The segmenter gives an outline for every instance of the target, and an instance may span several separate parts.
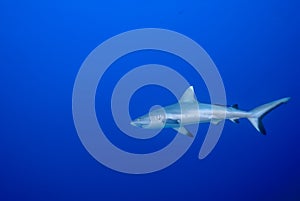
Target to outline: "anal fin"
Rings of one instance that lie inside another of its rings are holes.
[[[239,123],[239,119],[237,118],[231,118],[230,121],[231,121],[238,124]]]

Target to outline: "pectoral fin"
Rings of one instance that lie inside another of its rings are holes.
[[[173,129],[182,134],[190,137],[194,137],[193,134],[189,132],[186,128],[182,127],[174,127]]]

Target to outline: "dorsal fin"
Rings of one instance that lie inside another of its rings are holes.
[[[184,93],[180,99],[179,102],[183,103],[184,102],[195,102],[197,101],[195,95],[194,91],[193,86],[190,86]]]

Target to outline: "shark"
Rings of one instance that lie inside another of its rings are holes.
[[[202,123],[207,123],[218,124],[222,121],[227,119],[235,123],[239,123],[239,119],[245,118],[249,120],[252,125],[254,126],[257,131],[265,135],[266,134],[266,130],[262,122],[264,116],[279,106],[289,101],[290,97],[281,98],[281,99],[270,102],[257,107],[249,111],[240,110],[237,104],[229,106],[214,104],[207,104],[198,102],[196,98],[193,86],[190,86],[183,94],[178,103],[174,104],[168,106],[153,110],[146,114],[137,118],[130,122],[131,125],[145,129],[154,129],[171,128],[175,130],[179,133],[191,137],[195,136],[185,128],[186,125]]]

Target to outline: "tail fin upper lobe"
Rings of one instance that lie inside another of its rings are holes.
[[[291,97],[287,97],[265,104],[260,106],[250,111],[250,116],[248,119],[257,130],[263,134],[266,134],[266,131],[262,123],[262,118],[271,111],[284,103],[286,103],[290,98]]]

